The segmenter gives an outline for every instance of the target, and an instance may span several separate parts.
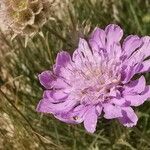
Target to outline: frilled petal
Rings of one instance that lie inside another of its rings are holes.
[[[74,118],[75,122],[79,123],[83,122],[86,116],[86,114],[91,107],[92,106],[79,105],[78,106],[74,108],[71,114],[72,118]]]
[[[112,119],[120,117],[122,117],[122,110],[120,106],[114,105],[107,103],[109,104],[104,104],[103,107],[104,107],[103,110],[105,114],[104,115],[105,118],[108,119]]]
[[[130,82],[130,81],[135,74],[139,73],[139,72],[141,69],[141,63],[135,65],[134,64],[130,66],[128,63],[129,67],[128,65],[127,68],[123,68],[123,70],[121,72],[121,79],[123,84],[127,84],[126,83]]]
[[[84,121],[84,126],[88,132],[93,133],[95,132],[97,123],[98,115],[96,111],[95,107],[93,107],[89,109],[86,113],[86,115]]]
[[[115,97],[115,98],[119,97],[120,99],[120,94],[121,94],[119,90],[114,89],[110,89],[109,96],[113,97],[111,98]]]
[[[142,104],[149,98],[150,98],[150,86],[146,86],[144,91],[140,94],[126,95],[123,97],[127,100],[126,101],[130,102],[130,106],[138,106]]]
[[[121,122],[124,126],[128,127],[132,127],[136,125],[138,120],[137,116],[134,111],[131,107],[126,107],[122,109],[122,115],[123,115],[120,119],[119,117],[120,124]]]
[[[72,118],[71,118],[69,114],[71,113],[69,112],[67,113],[61,113],[53,115],[56,116],[54,117],[61,121],[67,123],[76,124],[75,120]]]
[[[144,36],[146,37],[142,37],[141,39],[143,43],[141,47],[136,51],[131,55],[133,56],[131,56],[129,61],[133,59],[135,59],[137,63],[138,63],[141,58],[141,56],[143,56],[143,60],[144,59],[150,56],[150,36]]]
[[[61,91],[53,91],[48,90],[44,91],[44,92],[42,101],[41,99],[36,109],[38,112],[49,113],[56,113],[56,112],[61,111],[63,112],[65,108],[65,111],[68,111],[73,108],[73,107],[76,103],[73,101],[65,101],[64,103],[64,99],[68,98],[66,97],[68,96]]]
[[[46,71],[42,72],[42,73],[38,75],[39,79],[39,80],[41,84],[42,85],[47,89],[51,89],[52,87],[52,83],[55,79],[55,78],[54,74],[50,71]]]
[[[101,115],[102,109],[103,109],[101,105],[97,105],[96,108],[96,110],[99,116]]]
[[[125,99],[124,98],[120,98],[116,99],[118,98],[113,98],[112,100],[111,98],[111,103],[112,103],[119,106],[124,106],[128,105]]]
[[[123,45],[124,46],[122,46],[126,56],[129,57],[135,50],[141,46],[142,42],[142,40],[136,35],[131,35],[129,36],[124,40]]]
[[[66,113],[73,109],[78,103],[77,101],[70,99],[72,100],[66,100],[66,101],[54,104],[55,103],[49,103],[49,108],[51,108],[51,109],[54,114],[61,113]]]
[[[66,113],[59,113],[55,115],[56,118],[64,122],[78,124],[83,122],[85,118],[86,114],[86,113],[89,109],[90,108],[92,107],[81,105],[76,106],[73,110],[72,110]]]
[[[71,100],[67,100],[63,102],[57,103],[53,103],[54,99],[53,101],[50,99],[46,97],[47,98],[43,98],[39,103],[36,110],[39,112],[50,113],[56,114],[60,113],[64,113],[68,112],[72,109],[77,105],[77,101]]]
[[[61,68],[65,68],[71,61],[71,58],[69,53],[64,51],[61,52],[57,54],[56,63],[54,67],[54,72],[58,75],[59,75]]]
[[[66,82],[64,78],[60,77],[58,77],[53,83],[53,87],[56,89],[64,89],[69,87],[70,85]]]
[[[142,104],[147,100],[142,97],[143,96],[137,95],[128,95],[126,96],[125,97],[126,101],[130,102],[129,103],[129,106],[138,106]]]
[[[124,92],[122,93],[134,93],[135,92],[140,93],[144,91],[146,84],[146,82],[144,76],[142,76],[138,79],[130,82],[124,86]]]
[[[52,111],[49,104],[50,104],[50,103],[49,99],[42,98],[44,99],[40,100],[37,106],[36,111],[44,113],[52,113]]]
[[[121,44],[119,43],[113,43],[115,44],[111,45],[111,50],[109,55],[110,59],[113,57],[117,59],[118,58],[122,55],[122,51]]]
[[[148,72],[150,71],[150,60],[144,60],[146,61],[142,62],[140,71],[137,73],[141,73]]]
[[[79,42],[78,49],[74,51],[73,56],[73,61],[75,61],[75,63],[80,63],[80,64],[84,62],[86,60],[87,61],[92,60],[93,57],[92,52],[89,47],[87,42],[86,41],[86,40],[80,38]]]
[[[58,102],[62,101],[68,97],[68,94],[65,93],[61,90],[45,90],[43,96],[43,98],[46,98],[50,100],[50,101],[55,103]]]
[[[94,53],[94,51],[98,52],[103,51],[105,50],[106,42],[106,35],[105,31],[99,28],[95,28],[95,29],[91,35],[90,39],[89,40],[90,45],[93,51]]]
[[[108,53],[111,52],[111,47],[112,47],[114,43],[118,43],[121,39],[123,35],[123,31],[119,26],[114,24],[112,24],[108,25],[105,29],[106,37],[107,43],[106,41],[107,49]]]

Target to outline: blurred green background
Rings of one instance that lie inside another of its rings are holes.
[[[83,37],[87,38],[90,33],[96,26],[102,28],[111,23],[115,23],[121,26],[124,30],[124,36],[131,34],[136,34],[140,36],[146,35],[150,35],[150,0],[69,0],[63,16],[61,18],[56,16],[55,19],[48,22],[44,25],[41,32],[32,38],[29,38],[27,46],[25,46],[25,39],[19,35],[11,41],[9,35],[0,32],[0,112],[0,150],[150,150],[150,102],[146,102],[135,110],[139,118],[138,125],[133,128],[126,128],[119,124],[114,120],[99,119],[96,132],[93,135],[86,132],[82,125],[68,125],[57,120],[51,115],[44,115],[36,112],[35,108],[42,96],[42,89],[37,78],[38,73],[51,68],[55,61],[56,54],[62,49],[71,52],[77,47],[79,37]],[[145,74],[148,84],[150,78],[149,74]]]

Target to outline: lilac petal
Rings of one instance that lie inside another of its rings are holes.
[[[149,55],[150,57],[150,36],[145,36],[141,38],[143,39],[142,40],[144,44],[143,45],[139,50],[139,52],[145,53],[144,54],[146,59]]]
[[[115,89],[110,89],[109,96],[114,97],[120,97],[120,91]]]
[[[106,40],[106,36],[105,31],[99,28],[95,28],[95,29],[91,35],[90,39],[89,40],[90,45],[93,51],[94,53],[94,51],[99,52],[101,50],[105,49]]]
[[[142,105],[149,97],[150,99],[150,86],[146,86],[144,91],[139,95],[135,94],[136,95],[125,95],[124,97],[129,103],[130,101],[130,106],[137,106]]]
[[[48,113],[52,113],[52,111],[50,107],[49,108],[50,101],[49,100],[44,98],[45,99],[40,100],[37,106],[36,110],[37,112]]]
[[[56,89],[64,89],[69,87],[69,84],[64,80],[66,79],[61,78],[57,78],[53,83],[53,87]]]
[[[41,84],[42,85],[47,89],[51,89],[52,87],[52,83],[55,79],[55,78],[54,74],[50,71],[46,71],[42,72],[42,73],[38,75],[39,79],[39,80]]]
[[[121,122],[124,126],[128,127],[132,127],[136,125],[138,120],[137,116],[134,112],[134,110],[130,107],[124,107],[122,110],[122,115],[124,116],[119,118],[120,124]]]
[[[84,126],[88,132],[93,133],[95,132],[96,128],[96,127],[98,116],[96,112],[96,111],[95,107],[93,107],[87,111],[84,121]]]
[[[126,100],[124,98],[120,98],[116,99],[118,98],[115,98],[111,99],[111,102],[116,105],[121,106],[125,106],[126,104]]]
[[[56,63],[54,67],[54,71],[58,76],[60,72],[60,69],[67,66],[67,63],[68,65],[71,61],[71,58],[69,53],[64,51],[61,52],[57,54]]]
[[[140,93],[144,91],[146,84],[146,82],[144,76],[142,76],[138,79],[130,82],[124,86],[124,93],[130,93],[135,92]]]
[[[47,91],[49,90],[45,91],[43,95],[43,99],[41,100],[40,101],[38,105],[36,110],[39,112],[48,113],[54,113],[60,111],[64,111],[62,110],[68,111],[74,107],[75,103],[76,105],[75,101],[68,101],[62,102],[63,98],[65,98],[66,95],[60,95],[62,94],[58,92],[57,94],[55,93],[54,95],[53,91]],[[58,103],[59,102],[61,103]],[[57,104],[54,104],[55,103]]]
[[[49,106],[55,115],[56,112],[56,114],[59,113],[66,113],[73,109],[78,103],[77,101],[70,99],[72,100],[67,100],[63,102],[55,104],[50,103]]]
[[[86,41],[86,40],[80,38],[79,42],[78,49],[74,51],[73,56],[73,61],[75,61],[75,63],[79,63],[77,62],[81,63],[85,60],[92,60],[93,57],[92,52],[89,47],[87,42]]]
[[[135,65],[129,66],[125,69],[123,69],[122,73],[121,71],[122,76],[121,79],[123,84],[125,84],[129,82],[135,74],[137,74],[141,69],[141,63]]]
[[[81,63],[82,64],[84,57],[81,52],[78,51],[80,50],[76,49],[73,54],[72,59],[75,63],[77,65],[80,67]]]
[[[61,121],[67,123],[76,124],[78,123],[74,121],[76,120],[72,120],[74,119],[70,117],[69,113],[61,113],[59,114],[55,114],[54,117]]]
[[[139,95],[127,95],[129,96],[125,96],[126,101],[130,102],[130,106],[138,106],[144,103],[146,99],[142,99],[144,98]]]
[[[59,100],[66,99],[68,96],[69,95],[65,93],[61,90],[56,90],[51,93],[52,98],[57,99],[55,100]]]
[[[117,59],[118,58],[122,55],[122,51],[121,44],[119,43],[113,43],[111,46],[111,50],[109,54],[110,59],[113,57]]]
[[[141,65],[142,66],[139,72],[137,73],[141,73],[148,72],[150,71],[150,60],[148,60],[144,61]]]
[[[119,26],[114,24],[112,24],[108,25],[105,29],[106,35],[109,37],[107,38],[115,42],[119,42],[121,39],[123,35],[123,31]]]
[[[124,79],[122,79],[122,81],[124,84],[129,82],[132,77],[133,77],[135,73],[134,68],[134,66],[129,66],[128,69],[127,67],[125,71],[124,69]]]
[[[57,99],[52,98],[52,93],[51,95],[52,91],[48,90],[45,90],[43,94],[43,99],[46,99],[50,102],[48,103],[57,103],[62,101],[60,99],[56,100]]]
[[[111,119],[115,118],[122,117],[122,111],[120,106],[115,105],[115,106],[111,104],[104,104],[103,107],[104,107],[103,110],[105,114],[104,115],[105,118],[107,119]]]
[[[71,116],[74,118],[75,122],[79,123],[83,122],[86,116],[87,111],[92,107],[90,106],[80,105],[76,107],[75,107],[72,112]]]
[[[43,98],[39,103],[36,110],[40,112],[49,113],[55,114],[62,113],[66,113],[70,111],[72,109],[77,105],[77,102],[72,100],[67,100],[64,102],[57,103],[55,104],[56,103],[51,103],[51,100],[47,99],[48,98]]]
[[[144,57],[144,59],[148,57],[149,55],[150,57],[150,36],[144,36],[146,37],[142,37],[141,40],[143,41],[143,45],[136,51],[132,54],[131,59],[136,59],[138,63],[138,59],[139,61],[141,59],[141,55],[145,56]]]
[[[47,90],[45,91],[44,92],[43,97],[49,99],[53,99],[54,102],[57,102],[58,100],[58,102],[67,98],[69,96],[61,90]]]
[[[98,115],[101,115],[102,110],[102,106],[101,105],[97,105],[96,108],[96,112],[97,110]]]
[[[92,57],[92,53],[89,47],[87,42],[83,39],[80,38],[79,43],[79,49],[82,53],[83,51],[84,56],[89,59]]]
[[[64,80],[62,81],[68,81],[74,72],[73,67],[71,64],[67,64],[67,66],[62,68],[63,67],[60,68],[59,77],[63,78]],[[66,83],[69,85],[67,82]]]
[[[85,118],[86,114],[86,113],[89,109],[90,107],[91,109],[91,105],[89,108],[89,106],[79,105],[77,106],[72,110],[67,113],[61,113],[55,114],[55,117],[60,120],[64,122],[78,124],[83,122]]]
[[[141,46],[142,42],[142,40],[136,35],[131,35],[129,36],[124,40],[123,45],[123,50],[124,50],[126,55],[129,57],[135,50]]]
[[[107,48],[108,52],[111,52],[111,47],[114,43],[118,43],[121,39],[123,35],[123,31],[119,26],[114,24],[112,24],[108,25],[105,29],[105,30],[107,41]]]

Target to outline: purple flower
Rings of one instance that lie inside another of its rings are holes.
[[[132,107],[138,106],[144,103],[150,96],[150,86],[146,84],[144,76],[142,76],[137,79],[133,78],[138,74],[150,71],[150,60],[145,59],[150,56],[150,37],[146,36],[141,38],[135,35],[128,36],[121,45],[120,41],[123,35],[123,30],[117,25],[112,24],[107,26],[104,30],[96,28],[91,35],[88,41],[80,39],[78,47],[74,52],[72,58],[69,53],[63,51],[57,54],[56,63],[53,68],[53,71],[44,71],[39,76],[40,83],[45,87],[45,89],[42,100],[39,103],[37,107],[37,111],[45,113],[50,113],[60,120],[65,122],[78,124],[83,122],[87,131],[92,133],[95,131],[98,118],[99,118],[103,111],[104,118],[109,119],[117,118],[124,126],[131,127],[137,124],[138,119]]]

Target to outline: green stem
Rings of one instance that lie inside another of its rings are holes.
[[[60,35],[55,31],[48,26],[45,25],[45,26],[47,29],[48,31],[49,29],[49,32],[58,38],[63,42],[67,44],[67,45],[71,47],[71,44],[68,43],[67,40]]]
[[[137,127],[134,127],[133,130],[137,135],[143,138],[148,145],[150,145],[150,141],[149,137],[145,136]]]

